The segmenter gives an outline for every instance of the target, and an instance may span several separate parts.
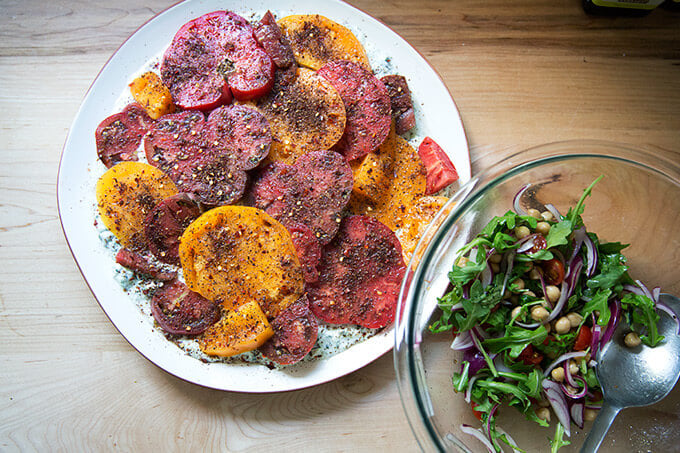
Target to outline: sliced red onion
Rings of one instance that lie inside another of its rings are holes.
[[[462,302],[459,302],[459,303],[452,305],[450,309],[451,311],[455,311],[459,310],[463,308]]]
[[[616,298],[610,305],[611,316],[608,324],[603,334],[600,343],[601,347],[602,346],[608,343],[611,339],[615,330],[618,325],[620,319],[621,307],[620,303]]]
[[[474,437],[482,443],[487,449],[491,453],[496,453],[494,448],[487,438],[480,429],[473,428],[472,426],[464,424],[460,425],[460,430],[465,433]]]
[[[562,216],[555,206],[549,203],[544,205],[546,209],[547,210],[552,213],[556,220],[556,221],[560,221],[562,218]]]
[[[507,253],[506,258],[507,263],[506,270],[501,290],[501,294],[504,294],[505,292],[508,280],[513,268],[514,264],[514,259],[516,254],[514,250]]]
[[[597,365],[597,361],[596,361],[592,359],[588,362],[588,367],[592,368],[596,366]]]
[[[542,386],[545,394],[559,421],[563,426],[566,434],[570,438],[570,415],[566,400],[562,391],[557,383],[549,379],[544,379],[542,382]]]
[[[481,275],[481,279],[482,287],[485,288],[489,286],[491,284],[493,276],[493,272],[491,268],[491,266],[489,262],[488,261],[484,269],[482,270]]]
[[[601,405],[587,404],[585,404],[585,408],[588,409],[596,410],[600,410],[602,407]]]
[[[490,336],[484,329],[479,326],[474,326],[472,329],[477,336],[478,337],[483,339],[484,340],[488,339]]]
[[[491,432],[491,422],[496,411],[500,405],[499,403],[496,403],[492,408],[486,420],[485,427],[486,434],[488,439],[492,444],[495,448],[495,443],[492,437]]]
[[[569,287],[570,289],[567,297],[570,297],[573,293],[576,287],[581,271],[583,267],[583,262],[582,257],[578,256],[570,263],[565,280],[569,280]]]
[[[574,378],[578,380],[582,383],[583,387],[578,393],[574,393],[570,392],[568,388],[562,383],[560,383],[560,387],[564,394],[568,397],[572,399],[579,399],[585,397],[587,392],[587,385],[584,378],[580,376],[574,376]],[[571,387],[578,388],[578,385],[574,386]]]
[[[564,361],[563,363],[563,367],[565,374],[565,379],[568,385],[573,386],[571,387],[577,388],[577,385],[571,374],[570,370],[569,361]]]
[[[652,294],[654,302],[657,303],[659,302],[661,288],[657,286],[658,287],[653,288],[652,290]]]
[[[471,394],[474,382],[481,377],[482,377],[482,374],[477,374],[470,378],[470,379],[468,383],[468,386],[465,393],[465,401],[468,403],[472,402],[471,401]]]
[[[533,234],[526,236],[516,243],[520,245],[516,250],[517,253],[522,253],[526,252],[534,247],[537,234]]]
[[[584,241],[586,234],[586,230],[584,226],[574,231],[574,240],[575,242],[573,251],[571,256],[569,260],[569,266],[571,263],[579,253]]]
[[[524,216],[528,215],[526,211],[521,207],[520,202],[521,197],[528,188],[532,186],[531,185],[530,183],[524,186],[518,191],[513,200],[513,205],[515,212],[519,215]]]
[[[649,299],[653,301],[654,299],[652,294],[646,286],[639,280],[635,280],[635,282],[642,290],[645,296],[647,296]]]
[[[627,284],[623,286],[623,289],[629,292],[639,295],[643,296],[645,295],[643,291],[638,287],[633,285]]]
[[[577,402],[572,405],[570,409],[571,418],[577,426],[582,430],[584,426],[584,404],[581,402]]]
[[[602,328],[593,321],[593,327],[591,331],[592,336],[590,346],[591,354],[592,358],[596,356],[598,351],[600,342],[600,338],[602,334]]]
[[[463,361],[469,362],[469,366],[468,373],[469,376],[474,376],[478,373],[480,369],[484,368],[487,365],[483,356],[480,352],[473,348],[469,348],[463,352]]]
[[[584,244],[586,248],[586,257],[587,261],[586,274],[589,278],[593,275],[596,269],[598,261],[598,254],[597,250],[587,233],[584,239]]]
[[[539,322],[528,324],[523,323],[518,321],[515,321],[515,324],[523,328],[528,329],[533,329],[541,325],[541,323]]]
[[[657,302],[656,304],[656,308],[668,314],[673,320],[676,324],[677,328],[677,334],[680,335],[680,322],[678,318],[678,316],[669,306],[662,302]]]
[[[570,287],[568,282],[566,278],[562,283],[561,288],[561,292],[560,297],[557,302],[555,306],[547,319],[542,323],[546,324],[550,322],[554,319],[559,315],[566,304],[569,296]]]
[[[580,357],[584,357],[587,353],[586,351],[578,351],[574,352],[566,353],[560,356],[556,359],[545,369],[544,373],[544,377],[547,377],[552,370],[554,368],[565,360],[568,360],[574,358]]]
[[[469,332],[470,331],[467,331],[457,334],[451,345],[451,349],[459,351],[467,350],[473,346],[473,341]]]

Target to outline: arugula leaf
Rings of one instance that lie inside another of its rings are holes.
[[[556,431],[554,437],[550,442],[551,448],[551,453],[556,453],[561,448],[565,446],[570,445],[570,441],[564,440],[563,435],[564,437],[564,428],[562,424],[558,422],[556,427]]]
[[[590,278],[586,283],[587,287],[593,289],[607,289],[612,288],[621,283],[622,280],[626,275],[628,268],[626,264],[626,259],[623,255],[616,253],[617,254],[604,255],[600,256],[599,265],[600,273]]]
[[[465,285],[475,278],[486,268],[486,261],[483,253],[478,253],[474,261],[470,260],[463,266],[454,266],[452,270],[448,275],[450,282]]]
[[[554,258],[552,252],[546,249],[542,249],[534,253],[517,254],[516,261],[525,262],[541,261],[545,261],[550,260]]]
[[[454,373],[453,379],[454,389],[456,392],[460,392],[464,391],[467,387],[468,383],[468,376],[470,364],[468,361],[463,361],[463,368],[461,373]]]
[[[566,217],[571,223],[574,229],[580,227],[583,223],[581,216],[584,211],[584,203],[587,196],[591,195],[593,187],[605,176],[601,175],[586,188],[583,193],[581,197],[575,207],[569,210]]]
[[[649,297],[631,293],[627,293],[621,301],[623,311],[633,308],[632,312],[629,312],[629,323],[633,328],[637,324],[645,327],[646,334],[640,335],[642,342],[651,347],[658,345],[665,337],[658,334],[657,324],[660,318],[656,311],[654,303]]]
[[[598,250],[600,254],[616,254],[620,252],[631,244],[623,244],[619,242],[610,242],[608,243],[602,243],[598,245]],[[595,235],[589,234],[591,238]]]
[[[489,315],[492,308],[501,301],[500,287],[496,286],[489,286],[486,292],[479,280],[476,280],[470,288],[470,292],[469,299],[462,299],[463,313],[459,310],[454,313],[454,322],[459,332],[466,331],[477,325],[484,323]]]
[[[486,347],[493,353],[498,353],[509,348],[509,356],[516,359],[528,344],[540,344],[547,338],[548,332],[543,324],[534,330],[525,329],[514,325],[507,325],[504,337],[487,339],[482,344]]]
[[[450,322],[453,313],[451,307],[456,304],[461,300],[463,294],[461,285],[454,285],[451,291],[447,292],[443,297],[439,298],[437,302],[441,312],[440,319],[433,322],[429,327],[431,332],[438,333],[450,330],[454,325]]]
[[[571,351],[573,347],[579,330],[575,330],[565,334],[554,334],[553,336],[546,346],[542,343],[534,346],[538,351],[547,356],[555,358],[567,352]]]
[[[561,245],[565,245],[569,243],[568,237],[573,231],[573,226],[571,221],[567,220],[562,220],[556,224],[552,225],[550,229],[546,238],[547,244],[547,249]]]
[[[608,303],[608,300],[612,293],[611,289],[607,289],[605,290],[601,290],[596,293],[595,294],[590,301],[586,302],[585,306],[581,312],[581,316],[585,318],[595,311],[599,311],[600,314],[597,320],[597,324],[601,326],[606,326],[609,322],[611,314]]]

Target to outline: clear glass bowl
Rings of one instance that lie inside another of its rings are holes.
[[[627,256],[631,276],[644,282],[650,287],[660,286],[663,292],[680,295],[680,165],[657,156],[619,144],[591,141],[567,141],[538,146],[512,155],[481,172],[459,190],[439,214],[420,242],[413,256],[421,256],[419,266],[410,265],[401,294],[396,327],[395,364],[403,406],[417,440],[424,451],[486,451],[479,441],[460,431],[461,423],[479,426],[463,396],[452,391],[451,377],[460,367],[461,354],[450,349],[451,333],[430,334],[428,326],[438,315],[435,301],[445,292],[455,253],[484,227],[493,215],[501,215],[511,209],[514,195],[526,183],[534,184],[521,198],[525,209],[551,203],[564,213],[577,202],[585,188],[600,175],[605,175],[587,199],[583,217],[589,231],[596,232],[601,239],[632,244],[623,252]],[[666,399],[652,407],[625,409],[615,421],[601,448],[601,452],[680,451],[680,385],[676,387]],[[508,431],[521,448],[529,452],[550,451],[548,440],[554,433],[555,416],[550,428],[543,428],[527,420],[515,409],[505,406],[500,409],[497,425]],[[584,430],[572,428],[571,445],[559,451],[578,451],[590,426],[587,422]]]

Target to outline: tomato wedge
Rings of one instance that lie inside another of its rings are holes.
[[[441,190],[460,178],[453,164],[447,155],[437,143],[429,137],[426,137],[418,147],[418,153],[422,162],[426,169],[426,190],[425,195],[431,195]]]
[[[526,365],[536,366],[540,364],[544,358],[542,354],[538,353],[530,343],[525,348],[518,356],[517,360],[522,361]]]
[[[480,405],[478,404],[473,401],[471,403],[472,412],[475,417],[481,422],[482,420],[482,416],[483,412],[475,410],[476,407]]]
[[[565,270],[564,266],[560,260],[554,258],[544,262],[542,266],[546,283],[552,285],[559,285],[563,282],[565,274]]]
[[[583,325],[580,329],[575,342],[573,350],[577,351],[581,351],[585,350],[590,346],[592,335],[591,329],[587,326]]]

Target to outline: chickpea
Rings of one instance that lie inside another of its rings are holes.
[[[549,422],[550,420],[550,410],[546,407],[542,407],[536,410],[536,416],[541,419],[545,420]]]
[[[633,332],[629,332],[624,338],[624,342],[627,347],[630,348],[634,348],[640,345],[641,344],[641,340],[637,333]]]
[[[497,274],[498,273],[500,272],[500,268],[499,264],[495,263],[491,262],[493,263],[490,263],[490,266],[493,272]]]
[[[570,360],[569,363],[569,370],[572,375],[578,374],[579,370],[579,367],[574,361]]]
[[[578,327],[581,323],[583,319],[581,315],[577,313],[573,312],[570,313],[565,316],[569,319],[569,320],[571,324],[571,327],[574,328]]]
[[[539,407],[549,407],[550,405],[549,401],[545,400],[547,399],[542,399],[537,402],[537,403]]]
[[[516,318],[520,316],[523,307],[521,306],[516,306],[511,312],[511,316],[512,318]]]
[[[523,290],[525,287],[524,281],[523,280],[518,278],[511,283],[515,286],[517,290]]]
[[[519,226],[514,229],[514,233],[517,238],[521,239],[531,234],[530,229],[525,226]]]
[[[535,267],[531,269],[529,273],[529,278],[532,280],[537,280],[539,279],[541,274],[541,270],[538,268]]]
[[[529,290],[528,290],[523,293],[526,295],[532,297],[537,297],[535,293],[533,291]]]
[[[544,307],[540,306],[535,306],[531,311],[531,318],[535,320],[536,321],[542,321],[548,318],[549,317],[549,313]]]
[[[546,288],[546,293],[545,295],[550,302],[554,303],[558,301],[560,297],[561,293],[561,289],[554,285],[547,285]]]
[[[527,210],[527,213],[528,215],[537,219],[541,219],[541,214],[539,210],[532,208],[531,208]]]
[[[544,222],[538,222],[535,231],[543,235],[547,235],[551,229],[551,225],[547,222],[542,221]]]
[[[533,262],[529,261],[531,262],[524,263],[527,265],[527,268],[525,272],[530,272],[534,267],[534,266]]]
[[[563,367],[562,366],[558,366],[551,371],[551,376],[554,381],[559,382],[563,382],[565,378],[565,372]]]
[[[551,221],[555,219],[553,215],[550,211],[547,210],[541,213],[541,217],[546,221]]]
[[[503,297],[503,299],[509,299],[511,296],[512,295],[508,289],[507,288],[504,292]]]
[[[587,421],[594,421],[597,416],[597,411],[593,409],[589,409],[587,407],[584,411],[584,420]]]
[[[557,320],[554,327],[556,332],[559,334],[564,334],[570,331],[571,327],[571,325],[570,321],[567,317],[563,316]]]
[[[499,264],[502,260],[502,255],[495,253],[489,257],[489,261],[492,263]]]

